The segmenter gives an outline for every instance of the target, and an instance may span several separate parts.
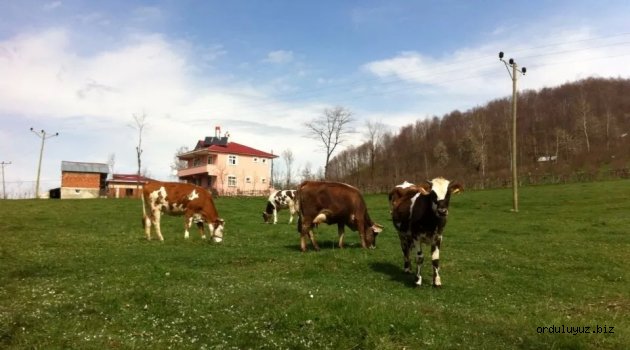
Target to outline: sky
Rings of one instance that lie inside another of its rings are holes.
[[[502,51],[528,72],[518,78],[518,90],[536,90],[590,77],[630,78],[630,1],[533,0],[529,2],[448,0],[423,1],[403,0],[296,1],[292,0],[168,1],[0,0],[0,162],[4,162],[4,184],[9,197],[33,196],[41,146],[44,139],[39,192],[61,186],[61,161],[106,163],[113,156],[115,173],[136,173],[138,136],[134,116],[145,116],[142,137],[142,167],[148,176],[162,180],[175,180],[170,167],[178,148],[193,148],[198,140],[214,135],[216,125],[229,134],[231,141],[276,154],[290,149],[295,158],[293,173],[309,165],[315,171],[324,165],[325,157],[320,141],[309,138],[304,123],[321,116],[325,109],[340,106],[352,112],[354,121],[350,138],[339,150],[364,142],[367,122],[382,122],[384,130],[395,133],[403,126],[456,110],[465,111],[493,100],[512,96],[512,79],[497,54]],[[280,157],[273,163],[283,172],[284,163]]]

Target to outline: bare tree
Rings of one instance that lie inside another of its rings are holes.
[[[328,178],[328,167],[330,159],[337,146],[345,142],[347,137],[351,132],[350,125],[353,120],[351,112],[343,107],[339,106],[330,109],[325,109],[322,116],[316,118],[311,121],[304,124],[308,131],[308,136],[317,140],[322,141],[326,154],[324,173],[325,177]]]
[[[176,177],[177,179],[177,171],[188,167],[188,162],[189,161],[180,159],[178,156],[189,151],[189,148],[186,146],[180,146],[176,151],[173,158],[173,162],[170,166],[170,167],[172,171],[172,176]]]
[[[137,169],[137,184],[136,189],[139,193],[141,170],[141,155],[143,151],[142,148],[142,134],[144,129],[146,125],[146,115],[144,112],[140,115],[133,114],[133,118],[136,125],[129,125],[133,128],[138,131],[138,146],[136,147],[137,159],[138,168]]]
[[[292,168],[294,161],[294,157],[293,152],[289,149],[285,149],[282,153],[282,157],[285,163],[286,170],[286,183],[285,188],[290,188],[292,181]]]
[[[385,125],[380,122],[367,121],[366,126],[367,130],[365,135],[367,139],[369,154],[370,178],[370,183],[374,183],[375,162],[376,152],[376,148],[378,143],[382,136],[385,131]]]
[[[314,176],[311,169],[311,164],[310,162],[306,162],[306,163],[301,171],[301,173],[302,181],[313,180],[314,178]]]
[[[108,156],[107,164],[108,164],[109,170],[111,173],[113,178],[115,162],[115,153],[110,153]]]
[[[583,89],[580,89],[580,93],[579,98],[577,102],[577,112],[580,117],[581,121],[581,125],[582,131],[584,135],[587,153],[590,153],[590,143],[588,131],[588,126],[587,122],[590,117],[591,109],[590,105],[587,100]]]

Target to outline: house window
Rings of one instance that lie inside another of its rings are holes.
[[[230,175],[228,177],[228,187],[236,187],[237,185],[237,180],[236,176]]]
[[[265,184],[266,182],[266,178],[262,178],[261,181],[262,184]]]
[[[213,156],[208,156],[207,160],[207,164],[214,164],[215,162],[215,157]]]
[[[262,161],[263,164],[266,163],[267,159],[263,158]]]
[[[125,189],[125,196],[128,197],[132,197],[133,195],[134,190],[132,188],[129,188]]]
[[[228,164],[231,165],[237,165],[237,156],[233,155],[229,155],[228,158]]]
[[[253,160],[254,163],[258,163],[259,159],[256,157],[254,157]]]
[[[245,181],[247,184],[251,184],[252,180],[251,181],[251,177],[247,177],[246,176]]]
[[[193,167],[199,166],[201,163],[200,159],[198,158],[194,158],[193,161]]]

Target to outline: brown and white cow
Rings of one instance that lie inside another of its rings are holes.
[[[293,218],[296,213],[296,203],[297,205],[296,196],[296,190],[281,190],[272,192],[268,198],[267,205],[265,209],[262,214],[265,223],[268,223],[273,215],[273,224],[277,224],[277,212],[281,209],[289,209],[290,214],[289,223],[290,225],[293,221]]]
[[[143,204],[143,222],[146,238],[151,240],[151,225],[155,226],[156,234],[159,240],[163,241],[160,225],[161,212],[172,215],[184,215],[184,237],[189,238],[189,229],[193,222],[197,224],[201,237],[205,239],[204,222],[208,225],[209,232],[215,242],[222,242],[225,221],[219,217],[211,195],[206,189],[189,183],[185,183],[150,181],[143,186],[142,198]]]
[[[363,197],[358,189],[343,183],[319,181],[305,181],[299,186],[297,196],[299,203],[298,230],[301,236],[301,250],[306,252],[306,239],[308,235],[315,250],[319,250],[312,229],[321,223],[337,224],[339,237],[339,247],[343,249],[344,226],[347,226],[354,231],[358,231],[363,248],[375,248],[377,235],[382,231],[383,227],[373,221],[370,217]]]
[[[440,249],[443,232],[447,222],[448,209],[451,195],[464,190],[460,184],[452,184],[443,177],[439,177],[420,185],[394,188],[390,194],[390,203],[392,207],[392,221],[399,235],[403,256],[405,272],[411,273],[410,253],[415,246],[416,250],[416,285],[422,285],[421,269],[424,259],[422,248],[423,243],[431,246],[431,255],[433,270],[433,286],[441,287],[441,279],[439,273],[439,265]]]

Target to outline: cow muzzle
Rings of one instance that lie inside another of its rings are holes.
[[[446,208],[442,208],[438,207],[437,210],[437,212],[438,216],[445,217],[448,215],[448,209]]]

